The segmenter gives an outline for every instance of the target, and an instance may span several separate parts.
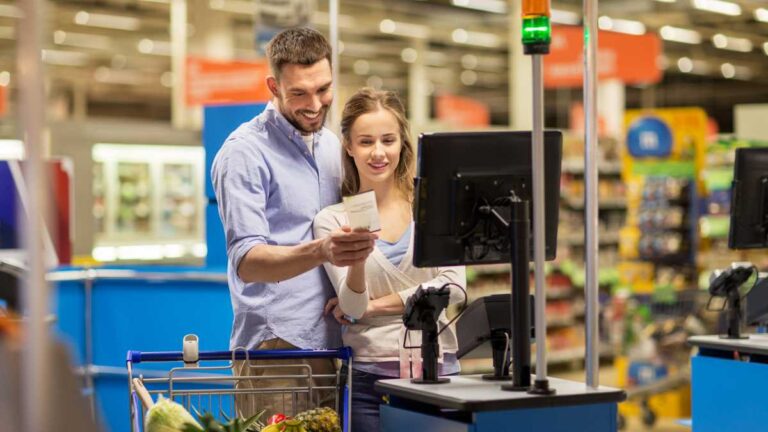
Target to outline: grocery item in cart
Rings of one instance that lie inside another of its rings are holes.
[[[185,424],[187,423],[200,427],[192,415],[181,405],[160,395],[158,401],[148,411],[145,417],[145,432],[172,432],[181,431]]]

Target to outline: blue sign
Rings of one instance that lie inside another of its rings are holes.
[[[636,158],[655,157],[666,157],[670,156],[672,150],[673,140],[671,129],[662,119],[655,117],[641,117],[632,123],[629,128],[627,139],[627,144],[630,155]]]
[[[7,191],[0,194],[0,249],[20,249],[19,236],[20,225],[17,219],[18,203],[18,193],[15,180],[10,167],[10,163],[18,163],[4,160],[0,162],[0,190]]]

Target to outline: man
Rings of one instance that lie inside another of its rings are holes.
[[[341,345],[340,328],[334,318],[323,313],[327,301],[336,295],[321,266],[325,262],[346,266],[365,260],[373,248],[375,235],[367,232],[354,232],[345,227],[326,239],[312,240],[312,220],[320,209],[340,201],[341,149],[337,136],[323,126],[332,98],[331,49],[325,38],[313,29],[300,28],[286,30],[276,35],[266,48],[272,74],[265,81],[273,97],[263,113],[236,129],[228,138],[215,157],[211,174],[227,241],[228,279],[234,313],[230,348],[265,349],[301,348],[306,349],[336,348]],[[278,387],[293,383],[273,380],[245,380],[242,385]],[[309,362],[314,373],[334,373],[328,362]],[[244,362],[237,365],[240,373],[246,375],[259,375],[264,371],[245,366]],[[282,394],[254,408],[276,408],[276,400],[283,401]],[[251,412],[254,407],[245,408],[241,397],[237,404],[241,412]],[[297,374],[297,369],[281,368],[280,373]]]

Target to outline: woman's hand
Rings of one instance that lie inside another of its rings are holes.
[[[329,300],[326,305],[324,311],[324,316],[331,312],[336,321],[342,325],[350,325],[353,323],[347,319],[344,313],[339,306],[339,302],[338,297],[334,297]]]

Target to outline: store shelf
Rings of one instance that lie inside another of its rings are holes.
[[[598,200],[599,209],[604,210],[617,210],[626,209],[627,204],[625,198],[604,198]],[[563,197],[563,201],[569,208],[576,210],[584,210],[584,201],[583,197],[575,198],[577,197]]]
[[[569,160],[564,160],[562,164],[562,172],[568,174],[584,174],[584,159],[571,159]],[[617,161],[613,161],[609,162],[602,162],[598,163],[598,170],[599,174],[612,175],[617,175],[621,173],[621,163]]]
[[[568,246],[583,246],[585,243],[583,234],[580,233],[576,234],[559,234],[557,243]],[[614,231],[610,231],[603,233],[599,233],[599,241],[600,245],[611,245],[619,243],[620,238],[618,230]]]

